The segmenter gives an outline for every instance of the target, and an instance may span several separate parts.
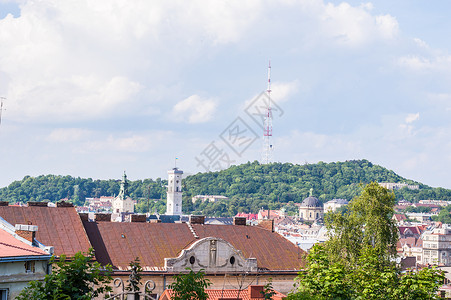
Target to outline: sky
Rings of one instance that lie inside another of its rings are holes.
[[[391,170],[404,177],[435,187],[451,188],[451,39],[451,1],[385,0],[370,2],[353,1],[297,0],[264,1],[256,0],[181,1],[67,0],[14,1],[0,0],[0,95],[3,99],[0,129],[0,188],[29,175],[53,174],[98,179],[120,179],[125,170],[130,180],[150,178],[167,178],[167,171],[176,165],[187,174],[223,169],[229,166],[262,159],[263,139],[263,112],[267,99],[268,64],[271,60],[272,146],[272,161],[298,164],[366,159]]]

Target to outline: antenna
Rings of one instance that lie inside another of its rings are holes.
[[[4,97],[0,97],[0,124],[1,126],[2,117],[3,105],[3,101],[7,99]]]
[[[264,126],[263,139],[262,164],[267,164],[272,162],[272,154],[273,150],[272,139],[272,118],[271,95],[271,65],[269,60],[268,69],[268,78],[267,97],[268,101],[267,105],[265,109]]]

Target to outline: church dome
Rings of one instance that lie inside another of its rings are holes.
[[[303,200],[300,206],[303,207],[322,207],[322,205],[320,201],[315,197],[311,196],[310,196]]]

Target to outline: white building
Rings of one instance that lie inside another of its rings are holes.
[[[220,195],[195,195],[197,196],[192,197],[192,202],[194,203],[198,200],[202,200],[202,202],[206,202],[207,201],[212,202],[216,202],[222,200],[228,200],[228,197]]]
[[[173,168],[173,169],[168,171],[168,178],[167,201],[167,206],[166,215],[182,215],[182,176],[183,172],[177,168]]]
[[[387,189],[392,190],[396,190],[401,189],[405,187],[411,190],[417,190],[419,189],[419,185],[411,185],[404,183],[394,183],[386,182],[384,183],[379,183],[379,185]]]
[[[447,266],[451,266],[451,227],[444,223],[441,227],[435,228],[431,230],[426,231],[422,234],[423,246],[423,264],[438,264]]]
[[[330,212],[328,211],[334,212],[339,208],[343,206],[348,205],[348,201],[345,199],[334,199],[329,201],[324,204],[324,212]]]
[[[129,197],[128,192],[128,182],[126,174],[124,172],[122,180],[119,194],[113,201],[113,213],[117,214],[126,213],[134,213],[134,201]]]

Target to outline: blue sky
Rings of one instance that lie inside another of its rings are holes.
[[[433,186],[451,187],[449,172],[451,168],[451,71],[449,1],[377,1],[373,2],[305,0],[263,1],[132,1],[0,1],[0,96],[5,97],[0,130],[0,186],[4,186],[27,175],[56,174],[104,179],[119,178],[125,169],[130,179],[166,177],[166,171],[174,165],[174,158],[178,156],[177,165],[189,174],[226,167],[229,163],[242,163],[261,159],[263,129],[245,111],[257,108],[259,94],[266,89],[267,63],[271,59],[273,100],[283,110],[283,114],[275,114],[273,124],[274,161],[297,163],[332,162],[364,158],[394,171],[402,176]]]

